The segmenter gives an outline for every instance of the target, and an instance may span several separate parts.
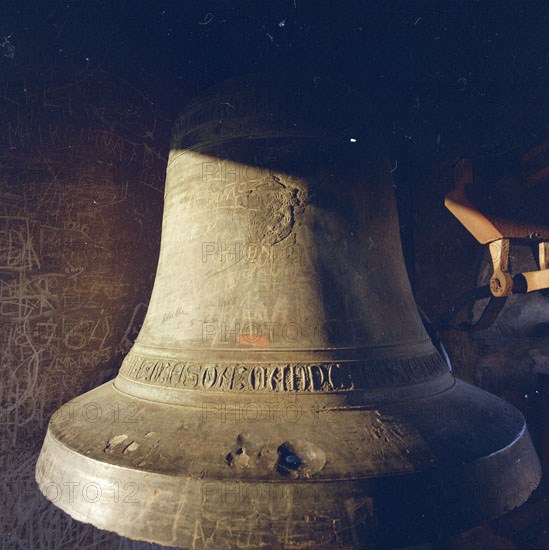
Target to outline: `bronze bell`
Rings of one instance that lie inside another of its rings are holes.
[[[540,467],[522,415],[505,401],[455,378],[425,332],[409,286],[401,250],[389,158],[377,114],[358,92],[321,78],[254,75],[220,83],[190,104],[175,126],[168,163],[161,249],[155,284],[145,322],[116,379],[93,390],[60,408],[51,420],[35,473],[43,494],[74,518],[131,538],[186,548],[345,548],[407,545],[428,540],[501,514],[523,503],[539,482]]]

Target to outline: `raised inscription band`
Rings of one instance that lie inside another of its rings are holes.
[[[416,356],[343,362],[293,363],[263,363],[256,364],[228,363],[203,363],[165,359],[158,359],[130,352],[123,363],[119,375],[124,378],[157,386],[189,390],[208,391],[297,392],[324,392],[328,393],[406,385],[418,383],[448,372],[448,367],[437,351]]]

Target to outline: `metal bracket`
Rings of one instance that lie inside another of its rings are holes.
[[[489,249],[492,261],[493,269],[493,274],[490,280],[490,289],[492,294],[496,297],[502,297],[511,295],[513,290],[513,278],[509,272],[509,263],[510,239],[502,238],[489,243]]]
[[[494,297],[501,297],[508,296],[512,294],[519,294],[532,292],[549,288],[549,242],[542,241],[538,243],[538,257],[540,269],[536,271],[525,272],[512,276],[509,271],[509,263],[510,239],[502,238],[489,243],[489,249],[493,266],[493,274],[490,280],[490,290]]]

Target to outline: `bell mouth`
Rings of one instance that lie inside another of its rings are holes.
[[[172,546],[202,548],[212,540],[246,542],[253,547],[318,548],[343,548],[379,544],[397,546],[427,541],[504,513],[523,503],[540,481],[540,468],[522,415],[507,402],[459,380],[440,392],[400,401],[389,400],[367,408],[332,408],[292,399],[273,402],[240,400],[232,395],[189,405],[159,403],[125,393],[111,381],[66,404],[53,417],[35,470],[38,483],[45,496],[75,519],[133,538]]]

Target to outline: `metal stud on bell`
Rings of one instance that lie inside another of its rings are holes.
[[[77,398],[78,408],[65,405],[52,417],[35,472],[43,493],[74,518],[131,538],[187,548],[341,548],[409,545],[495,517],[524,502],[540,480],[540,466],[521,414],[505,401],[456,379],[424,331],[410,288],[401,251],[390,164],[377,113],[358,92],[322,78],[258,75],[221,82],[190,104],[175,126],[167,170],[161,250],[155,284],[145,322],[116,379]],[[114,403],[127,421],[116,422],[106,413],[92,423],[77,413],[91,403],[106,412]],[[75,489],[51,495],[52,484]]]

